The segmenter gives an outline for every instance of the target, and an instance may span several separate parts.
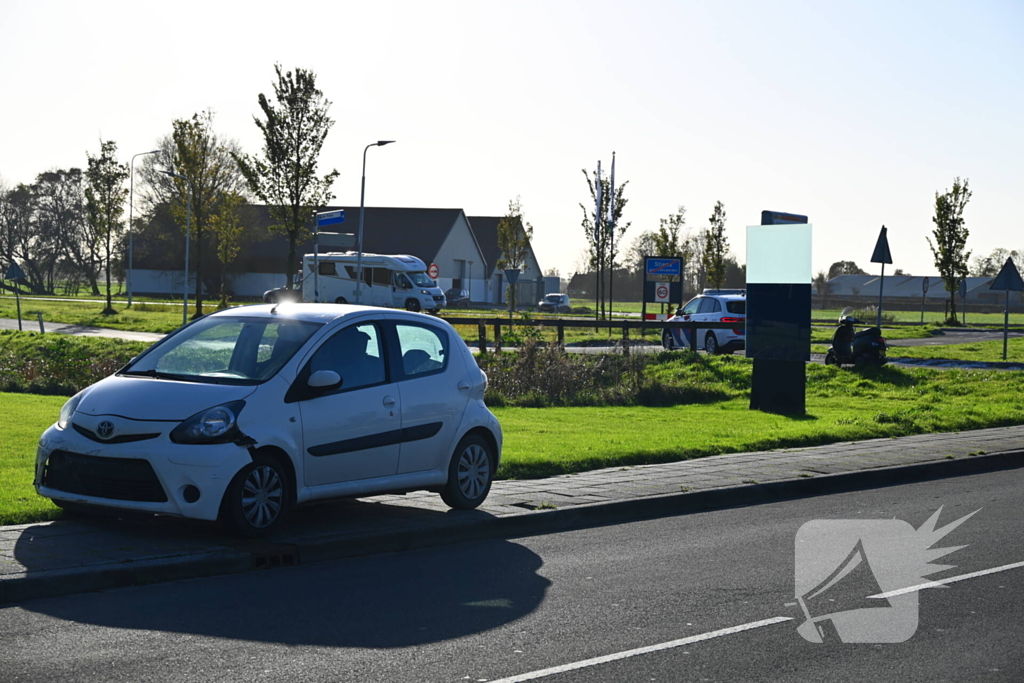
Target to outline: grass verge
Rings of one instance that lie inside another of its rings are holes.
[[[720,373],[720,394],[731,397],[712,403],[654,407],[630,406],[616,407],[494,408],[506,436],[500,478],[535,478],[607,467],[618,467],[683,460],[715,454],[818,445],[845,441],[1024,424],[1024,374],[1011,372],[913,369],[888,367],[860,371],[808,365],[807,416],[797,419],[748,410],[742,377],[732,376],[747,365],[735,362],[713,371]],[[32,485],[35,444],[42,431],[54,421],[65,398],[0,393],[4,438],[0,440],[0,525],[52,519],[60,513],[49,501],[35,495]],[[667,376],[694,372],[693,367],[669,364],[652,369]]]

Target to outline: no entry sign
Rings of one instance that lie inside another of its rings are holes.
[[[436,280],[439,276],[439,267],[435,263],[431,263],[428,268],[427,273],[430,278]]]

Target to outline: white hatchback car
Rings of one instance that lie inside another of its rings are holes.
[[[453,508],[472,509],[485,500],[500,460],[503,432],[483,400],[488,380],[455,330],[443,320],[405,311],[334,304],[278,304],[232,308],[203,317],[167,336],[113,375],[81,391],[65,404],[57,422],[43,433],[37,453],[35,483],[38,493],[69,509],[111,508],[208,520],[225,519],[245,535],[260,535],[278,524],[290,506],[323,499],[425,489],[437,491]]]
[[[699,329],[694,330],[668,329],[663,330],[663,347],[668,350],[683,348],[690,348],[694,333],[698,347],[703,347],[708,354],[727,353],[745,349],[745,337],[746,303],[745,294],[735,291],[705,290],[703,294],[694,298],[678,309],[670,321],[683,321],[732,323],[736,326],[731,329]]]

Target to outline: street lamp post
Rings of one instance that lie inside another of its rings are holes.
[[[357,244],[357,278],[355,294],[356,304],[361,304],[362,265],[363,245],[364,209],[365,187],[365,178],[366,156],[368,149],[373,146],[383,146],[396,141],[390,140],[383,140],[367,145],[364,149],[362,168],[362,175],[360,201],[360,211]]]
[[[159,153],[162,150],[153,150],[147,152],[139,153],[132,156],[130,167],[130,196],[129,219],[129,238],[127,278],[127,306],[131,307],[133,300],[133,208],[134,168],[133,170],[134,161],[137,156],[153,154]]]
[[[187,185],[188,196],[187,203],[187,227],[185,249],[185,261],[183,291],[183,327],[187,322],[189,276],[190,229],[191,219],[191,209],[192,189],[191,182],[185,177],[170,171],[163,170],[159,171],[172,177],[184,180]]]

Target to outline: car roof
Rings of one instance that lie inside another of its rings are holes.
[[[732,293],[726,294],[722,294],[711,292],[698,295],[696,297],[711,297],[723,300],[745,300],[745,295]]]
[[[285,302],[278,304],[259,304],[234,307],[215,312],[211,316],[279,317],[283,319],[311,322],[326,323],[344,317],[366,312],[406,314],[407,312],[394,309],[346,304],[318,303],[301,303]],[[422,314],[408,314],[417,316]]]

